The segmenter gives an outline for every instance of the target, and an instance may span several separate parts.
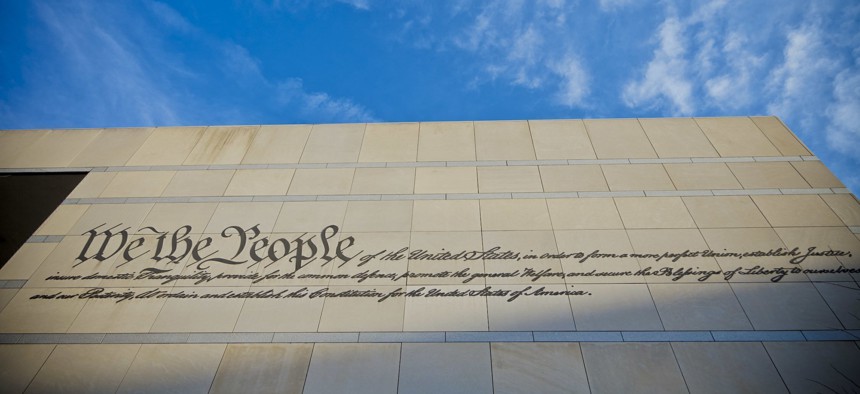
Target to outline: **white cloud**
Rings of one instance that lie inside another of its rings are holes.
[[[556,102],[567,107],[574,107],[583,105],[589,93],[590,93],[588,75],[583,68],[579,59],[569,56],[564,59],[551,65],[554,72],[562,77],[562,86],[556,94]]]
[[[370,8],[370,4],[369,0],[336,0],[337,2],[346,4],[358,9],[363,10],[369,10]]]
[[[297,105],[304,115],[312,119],[322,119],[326,121],[347,122],[368,122],[379,121],[367,109],[346,99],[332,97],[325,93],[319,92],[309,92],[305,91],[302,80],[298,78],[292,78],[277,84],[277,98],[285,106]]]
[[[633,5],[637,5],[643,3],[641,0],[600,0],[599,3],[601,10],[606,11],[614,11]]]
[[[694,111],[693,90],[692,82],[688,78],[688,63],[685,57],[686,53],[686,45],[684,41],[685,31],[684,23],[675,17],[670,17],[663,22],[659,28],[657,34],[658,48],[654,51],[652,60],[647,64],[644,74],[640,80],[630,82],[624,87],[622,98],[627,105],[633,107],[655,107],[661,100],[668,101],[670,110],[673,115],[689,115]]]
[[[513,85],[531,90],[549,89],[559,105],[570,107],[581,106],[589,92],[590,77],[587,69],[569,43],[573,42],[571,28],[566,22],[571,9],[564,0],[548,0],[537,2],[511,1],[494,1],[486,3],[475,14],[468,25],[453,35],[450,41],[457,48],[475,56],[475,61],[483,64],[478,68],[483,74],[477,75],[468,86],[475,88],[483,83],[501,80]],[[456,14],[462,14],[464,6],[460,4]]]
[[[783,55],[784,59],[783,63],[773,70],[768,81],[768,87],[776,94],[776,99],[770,103],[767,109],[773,113],[787,114],[797,111],[805,110],[803,103],[812,95],[818,96],[824,93],[823,89],[827,86],[826,79],[837,71],[837,60],[829,58],[829,53],[824,47],[824,38],[819,27],[812,24],[807,24],[789,32]]]
[[[827,106],[826,113],[830,119],[825,131],[828,145],[835,150],[851,156],[856,159],[860,159],[860,72],[855,68],[850,68],[842,71],[837,75],[833,84],[834,101]]]

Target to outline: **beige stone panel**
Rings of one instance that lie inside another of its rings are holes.
[[[620,165],[601,165],[602,169],[610,190],[614,191],[665,190],[675,190],[674,186],[662,164],[622,164]]]
[[[412,201],[349,201],[343,225],[344,231],[355,232],[376,232],[399,231],[408,231],[411,229],[412,213]]]
[[[840,218],[846,226],[860,226],[860,204],[854,196],[849,194],[836,194],[832,195],[822,195],[820,196],[825,202]]]
[[[5,264],[0,270],[0,280],[27,280],[37,270],[40,265],[54,249],[58,245],[55,243],[24,243],[16,252]]]
[[[0,311],[2,311],[11,301],[17,293],[19,289],[0,289]]]
[[[58,300],[29,299],[36,295],[53,295],[59,293],[61,289],[25,288],[18,291],[14,298],[9,302],[0,314],[0,332],[5,333],[65,333],[87,301],[75,298]],[[69,291],[62,289],[63,294],[77,294],[77,290],[73,289]]]
[[[166,344],[143,344],[140,348],[138,353],[128,370],[117,392],[118,393],[208,393],[227,345],[223,344],[184,344],[180,345]]]
[[[416,275],[433,274],[444,272],[451,274],[464,270],[468,270],[466,277],[411,277],[406,280],[409,285],[434,285],[445,284],[452,285],[465,283],[474,284],[484,284],[483,278],[472,278],[471,273],[484,273],[484,262],[481,258],[469,260],[468,253],[483,250],[482,243],[482,235],[479,231],[465,232],[458,231],[436,232],[428,232],[412,231],[410,241],[410,253],[420,253],[420,255],[410,256],[408,267],[409,272]],[[433,257],[445,253],[455,256],[460,255],[459,259],[434,259]]]
[[[296,170],[289,188],[288,195],[342,195],[349,194],[355,170],[354,168],[332,168],[330,169],[300,169]]]
[[[239,332],[316,332],[319,325],[324,299],[320,298],[310,299],[306,298],[269,298],[247,299],[243,307],[234,331]],[[296,297],[302,294],[308,294],[322,289],[322,287],[311,287],[302,292],[303,287],[272,287],[273,294],[292,295]],[[258,291],[253,287],[251,291]]]
[[[342,237],[353,236],[356,244],[354,248],[356,252],[363,251],[358,258],[345,264],[337,260],[332,262],[333,267],[331,271],[332,275],[346,275],[348,278],[334,278],[328,282],[332,285],[361,285],[366,286],[383,285],[395,285],[404,286],[407,278],[397,278],[408,269],[409,257],[410,232],[403,232],[381,232],[377,233],[369,232],[351,234],[346,232]],[[361,278],[355,276],[367,272],[376,272],[380,275],[394,275],[396,278]],[[370,261],[360,261],[361,256],[375,255],[381,253]]]
[[[59,205],[54,211],[40,226],[33,235],[66,235],[74,225],[87,210],[90,205]]]
[[[780,152],[783,156],[806,155],[812,155],[803,145],[783,124],[778,118],[773,116],[761,117],[753,116],[751,119],[770,141]]]
[[[795,168],[811,187],[816,188],[844,188],[844,185],[824,164],[819,161],[806,161],[802,162],[794,162],[790,164]]]
[[[761,343],[688,343],[674,342],[672,346],[689,390],[696,393],[709,393],[718,394],[727,392],[772,393],[787,393],[781,378]]]
[[[671,347],[670,343],[583,343],[581,347],[590,385],[592,392],[603,393],[623,393],[627,392],[648,393],[684,393],[688,392]]]
[[[695,228],[696,226],[685,205],[680,197],[625,197],[614,199],[625,227],[629,229],[646,228]]]
[[[760,196],[752,196],[753,200],[773,227],[826,226],[844,226],[842,222],[820,197],[816,195],[762,195]]]
[[[362,124],[322,124],[314,125],[309,136],[300,160],[301,163],[324,163],[357,162],[361,147],[366,125]]]
[[[750,330],[752,327],[728,283],[669,283],[667,284],[650,284],[649,288],[666,330]]]
[[[90,167],[123,166],[142,145],[148,138],[154,129],[150,128],[113,128],[104,130],[84,149],[77,156],[70,164],[71,167]]]
[[[808,256],[799,264],[804,268],[810,270],[826,270],[823,272],[811,272],[807,274],[811,281],[852,281],[851,275],[844,273],[835,273],[825,271],[838,268],[840,264],[845,267],[856,269],[860,268],[860,243],[847,227],[800,227],[798,228],[775,228],[777,233],[789,249],[797,247],[802,256],[806,254],[811,247],[815,248],[814,252],[837,251],[850,254],[850,256]]]
[[[315,201],[313,202],[285,202],[281,210],[274,227],[274,232],[318,232],[330,225],[342,226],[347,206],[348,201]]]
[[[218,203],[156,203],[140,225],[140,228],[148,227],[152,227],[161,232],[172,232],[177,230],[186,225],[191,227],[190,232],[199,234],[203,231],[216,210]],[[152,230],[141,230],[140,232],[146,234],[152,234]]]
[[[565,283],[559,259],[555,257],[557,249],[553,233],[549,231],[484,231],[483,236],[484,251],[499,248],[495,253],[502,254],[502,257],[496,258],[489,256],[485,257],[485,269],[488,274],[499,273],[517,273],[511,276],[487,277],[487,284],[544,284],[548,283],[561,284]],[[533,273],[545,271],[549,270],[553,275],[546,274],[540,278],[536,278]],[[509,258],[503,257],[507,251],[517,257]],[[544,258],[544,254],[551,255]]]
[[[522,200],[480,200],[482,224],[482,230],[548,230],[552,229],[551,223],[545,200],[541,199],[524,199]]]
[[[485,270],[489,273],[515,273],[517,275],[488,278],[487,283],[512,284],[552,283],[563,284],[564,280],[559,260],[557,256],[557,249],[553,233],[549,231],[484,231],[483,236],[484,250],[490,251],[497,249],[492,253],[502,255],[498,257],[489,256],[485,257]],[[528,272],[539,272],[549,269],[554,275],[548,275],[537,279]],[[504,256],[510,253],[510,257]]]
[[[778,370],[790,392],[822,392],[828,388],[838,392],[842,391],[849,392],[857,387],[857,367],[860,363],[860,353],[855,343],[841,342],[766,342],[764,345],[771,359]]]
[[[358,161],[363,162],[416,162],[419,134],[419,123],[372,123],[367,125],[364,136]]]
[[[401,344],[319,344],[315,344],[303,392],[305,394],[354,393],[380,394],[397,392],[398,373],[400,362]]]
[[[582,198],[580,199],[547,199],[546,201],[552,221],[553,229],[558,230],[589,229],[620,229],[624,227],[615,204],[612,198]]]
[[[200,239],[200,234],[192,234],[184,238],[174,250],[172,246],[172,234],[166,236],[164,241],[159,240],[160,235],[156,235],[149,232],[150,234],[133,236],[132,241],[136,247],[130,253],[130,259],[126,259],[122,251],[113,260],[113,264],[109,267],[99,270],[99,274],[106,277],[92,286],[118,288],[110,290],[122,293],[129,290],[142,292],[150,289],[139,289],[143,287],[151,287],[168,288],[174,286],[177,282],[167,278],[154,277],[145,279],[126,278],[121,275],[131,274],[135,276],[145,268],[154,268],[167,271],[162,275],[179,275],[191,257],[191,245]],[[159,242],[163,242],[162,250],[158,252]],[[156,260],[156,252],[159,253],[160,260]],[[147,329],[152,322],[150,319]],[[154,311],[157,315],[158,308]]]
[[[405,298],[401,297],[392,297],[380,302],[378,297],[329,297],[325,299],[319,326],[319,332],[352,332],[375,331],[402,331],[404,323],[404,316]],[[398,289],[402,290],[402,286],[388,286],[367,285],[363,286],[330,286],[329,291],[335,293],[351,290],[374,290],[382,294],[388,294]]]
[[[705,197],[682,197],[683,201],[699,228],[722,228],[745,227],[769,227],[768,223],[750,197],[746,196],[709,196]]]
[[[477,160],[532,160],[536,158],[528,123],[524,121],[494,121],[492,122],[474,122]]]
[[[657,156],[651,144],[637,119],[589,119],[584,121],[598,159],[633,158],[656,158]]]
[[[116,259],[123,253],[119,250],[121,245],[120,236],[114,236],[108,243],[105,249],[105,260],[100,262],[93,257],[101,246],[104,238],[100,237],[91,245],[86,253],[88,260],[81,262],[77,259],[83,251],[87,241],[88,236],[66,236],[53,250],[31,276],[25,286],[29,288],[96,287],[101,279],[81,279],[85,277],[96,273],[104,273],[110,270]],[[58,275],[71,277],[81,276],[73,280],[47,280],[48,276]]]
[[[809,188],[809,185],[792,166],[789,162],[756,162],[752,163],[728,163],[729,167],[744,188],[748,189],[767,188]]]
[[[573,331],[575,327],[568,297],[555,295],[537,296],[521,296],[509,302],[510,297],[487,297],[490,331]],[[525,291],[526,294],[540,290],[543,294],[554,292],[563,294],[570,287],[562,284],[554,285],[509,285],[493,286],[493,289],[510,291],[511,295]]]
[[[312,128],[312,125],[264,125],[259,128],[247,152],[242,160],[242,164],[273,164],[298,163]]]
[[[256,225],[259,231],[263,233],[267,233],[271,231],[281,209],[282,203],[278,202],[228,202],[224,203],[219,203],[214,213],[205,230],[205,233],[216,233],[220,234],[226,228],[232,226],[240,226],[244,229],[249,229]]]
[[[415,181],[415,168],[356,168],[350,194],[412,194],[414,189]]]
[[[199,298],[202,294],[224,294],[229,291],[236,293],[247,291],[249,286],[242,287],[174,287],[168,291],[173,294],[197,294],[198,298],[168,298],[162,308],[149,332],[232,332],[245,300],[236,298]]]
[[[231,179],[224,195],[231,196],[283,195],[286,195],[295,170],[291,169],[252,169],[250,170],[237,170]]]
[[[469,161],[476,160],[474,127],[472,122],[421,122],[420,127],[417,161]]]
[[[170,183],[176,173],[175,171],[131,171],[129,172],[118,172],[106,187],[99,197],[104,198],[145,197],[157,197],[161,195]]]
[[[242,160],[246,152],[249,148],[259,126],[227,127],[217,127],[213,126],[207,128],[184,162],[183,165],[200,165],[239,164]]]
[[[413,208],[413,212],[412,231],[480,231],[481,227],[480,207],[478,200],[415,200]]]
[[[687,251],[694,252],[705,251],[708,247],[699,231],[695,229],[649,229],[647,230],[627,230],[634,252],[644,256],[639,257],[639,263],[643,270],[651,274],[644,275],[646,281],[650,283],[682,283],[687,282],[698,283],[702,281],[720,281],[719,273],[721,268],[713,257],[691,256],[683,257],[683,253]],[[675,275],[676,270],[685,271],[689,269],[693,272],[688,275]],[[667,267],[671,272],[664,271]]]
[[[314,344],[231,344],[227,347],[211,388],[212,393],[227,393],[248,392],[301,394],[313,350]]]
[[[484,193],[525,192],[543,192],[540,174],[537,166],[511,166],[509,167],[477,167],[478,177],[479,192]]]
[[[834,312],[842,324],[847,329],[856,329],[860,328],[860,299],[856,296],[860,290],[860,286],[855,283],[849,282],[836,282],[832,283],[824,282],[812,283],[822,296],[830,309]]]
[[[585,296],[569,296],[576,324],[578,330],[588,331],[592,330],[603,331],[636,330],[664,330],[648,288],[646,284],[581,284],[575,286],[576,290],[585,291],[592,294]]]
[[[410,343],[402,345],[399,387],[398,394],[447,393],[492,393],[493,389],[490,347],[488,343]]]
[[[478,193],[478,181],[476,167],[424,167],[422,168],[416,168],[415,194],[454,193]]]
[[[106,298],[102,299],[90,298],[68,330],[69,333],[139,333],[148,332],[159,313],[166,300],[155,298],[122,300]],[[110,292],[120,293],[141,294],[154,288],[107,288],[105,293]]]
[[[645,283],[645,278],[633,276],[640,268],[638,261],[633,257],[620,257],[621,255],[634,253],[625,230],[568,230],[555,232],[556,240],[560,253],[583,253],[584,257],[570,257],[561,259],[563,269],[566,274],[566,279],[567,284],[592,283]],[[615,275],[601,275],[601,273],[620,273]]]
[[[272,286],[324,286],[330,284],[330,275],[334,266],[344,262],[334,254],[341,235],[331,236],[330,232],[325,235],[331,238],[328,242],[330,246],[328,256],[334,259],[330,261],[323,260],[324,248],[318,231],[307,233],[283,233],[263,234],[269,237],[269,248],[274,251],[276,260],[272,261],[268,256],[261,261],[259,271],[264,279],[256,283],[251,283],[252,291],[266,290]],[[317,248],[316,258],[301,261],[301,267],[297,267],[297,262],[292,260],[298,253],[298,244],[303,243],[303,255],[313,255],[310,245],[311,241]],[[361,251],[360,244],[350,247],[345,244],[343,252],[348,258],[353,257]],[[279,239],[283,239],[290,242],[290,250],[286,249]],[[295,273],[294,277],[279,277],[291,273]],[[318,320],[319,316],[314,317]]]
[[[595,159],[596,157],[582,120],[530,120],[529,125],[538,160],[561,159]]]
[[[114,393],[118,388],[141,345],[137,344],[112,344],[84,345],[73,344],[69,345],[57,345],[28,388],[27,393]]]
[[[486,343],[404,343],[400,361],[400,376],[398,393],[408,394],[427,393],[493,393],[493,376],[490,358],[490,345]]]
[[[86,211],[70,230],[69,234],[83,234],[95,228],[100,232],[115,226],[119,226],[113,231],[119,231],[127,227],[131,233],[137,230],[139,225],[152,208],[154,204],[94,204]]]
[[[435,290],[437,294],[446,294],[456,291],[478,291],[485,288],[484,284],[476,285],[460,285],[408,286],[405,291],[409,292],[424,288],[422,297],[407,297],[405,304],[405,314],[403,331],[488,331],[487,301],[485,296],[454,297],[438,296],[427,297],[428,292]]]
[[[590,393],[579,343],[491,343],[494,393],[500,394],[537,392],[544,393]]]
[[[161,195],[167,197],[190,196],[223,196],[235,172],[232,170],[204,170],[202,171],[177,171],[176,173]]]
[[[167,128],[156,128],[145,142],[129,160],[125,165],[132,166],[165,165],[180,165],[183,163],[204,133],[205,127],[169,127]]]
[[[544,192],[564,192],[587,191],[608,191],[609,189],[602,171],[599,165],[571,165],[567,166],[557,165],[539,167]]]
[[[814,330],[818,329],[823,330],[844,329],[840,323],[815,288],[812,283],[733,283],[731,285],[738,299],[756,330],[794,330],[799,329]]]
[[[69,195],[68,198],[98,198],[104,190],[117,174],[116,172],[89,172],[84,178]]]
[[[20,168],[39,167],[67,167],[82,150],[101,133],[101,129],[87,129],[83,130],[52,130],[43,138],[37,140],[22,150],[18,156],[10,163],[10,167]]]
[[[259,272],[262,264],[266,264],[266,259],[258,263],[250,258],[249,250],[255,242],[265,236],[259,236],[245,241],[246,243],[244,252],[233,258],[240,249],[241,241],[237,230],[231,230],[225,233],[229,236],[210,234],[204,234],[199,237],[201,244],[208,244],[200,253],[202,259],[197,259],[192,255],[187,256],[185,260],[178,265],[183,276],[190,276],[202,271],[208,271],[214,277],[203,283],[208,286],[225,286],[221,289],[226,289],[230,286],[236,286],[241,287],[232,289],[237,292],[246,290],[251,281],[233,278],[237,276],[249,276]],[[181,279],[174,282],[175,286],[186,286],[191,287],[198,284],[199,279]],[[232,264],[209,260],[209,257],[227,259],[238,263]],[[253,232],[245,230],[249,239],[254,236]],[[266,248],[258,253],[265,256]],[[217,278],[219,274],[227,275],[227,277]],[[176,265],[166,263],[170,269]],[[198,236],[191,239],[197,241]]]
[[[33,378],[42,366],[54,349],[55,345],[41,344],[32,345],[10,344],[0,345],[0,385],[6,391],[10,393],[23,393]]]
[[[719,155],[693,119],[689,118],[653,118],[649,119],[638,119],[653,147],[660,158],[714,157],[718,157]]]
[[[664,166],[674,186],[679,190],[700,190],[723,189],[741,189],[742,187],[726,164],[722,163],[693,163],[691,164],[665,164]]]
[[[10,168],[21,153],[41,138],[47,136],[51,130],[4,130],[0,135],[0,168]]]
[[[782,249],[783,252],[788,252],[794,247],[789,245],[788,249],[774,230],[770,228],[732,228],[730,229],[703,229],[702,233],[710,249],[722,254],[733,253],[741,253],[758,251],[765,252]],[[786,256],[771,256],[743,257],[726,255],[716,258],[721,267],[727,272],[743,268],[749,269],[758,266],[771,270],[778,268],[789,269],[795,266],[789,262],[792,257]],[[801,273],[795,273],[785,272],[784,276],[778,272],[758,274],[743,274],[747,270],[742,270],[730,278],[730,282],[768,282],[781,275],[781,282],[807,281],[806,276]]]
[[[719,118],[695,118],[696,122],[722,157],[755,156],[781,156],[779,152],[770,141],[748,117],[721,117]]]

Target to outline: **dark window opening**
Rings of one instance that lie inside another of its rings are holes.
[[[0,268],[4,265],[73,190],[86,175],[86,173],[51,173],[49,174],[0,174]]]

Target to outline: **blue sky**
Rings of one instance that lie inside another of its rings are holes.
[[[340,122],[749,115],[777,115],[857,193],[860,186],[860,1],[651,1],[629,0],[572,1],[508,1],[239,0],[219,2],[177,1],[0,1],[0,129]]]

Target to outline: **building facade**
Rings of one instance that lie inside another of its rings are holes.
[[[35,173],[80,174],[80,181],[0,270],[0,386],[12,392],[180,391],[185,392],[607,392],[860,391],[860,205],[848,189],[775,117],[563,120],[15,131],[0,131],[0,168],[10,179]]]

